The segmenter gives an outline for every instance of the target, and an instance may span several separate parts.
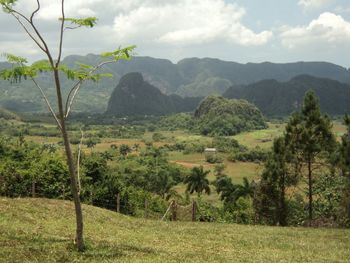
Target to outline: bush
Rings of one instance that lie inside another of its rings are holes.
[[[152,139],[154,142],[158,142],[163,140],[167,138],[162,134],[157,132],[152,135]]]
[[[206,162],[213,164],[218,163],[222,163],[223,161],[223,159],[215,154],[206,154]]]
[[[257,163],[266,161],[268,156],[268,151],[262,149],[258,147],[257,147],[254,149],[241,152],[233,152],[228,156],[228,160],[233,162],[237,161],[246,162],[257,162]]]
[[[219,152],[227,153],[230,152],[237,151],[241,151],[246,150],[246,147],[243,146],[238,143],[238,141],[233,138],[218,136],[216,137],[214,137],[212,143],[212,147],[216,148]]]

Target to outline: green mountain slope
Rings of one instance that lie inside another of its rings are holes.
[[[302,75],[294,78],[287,82],[279,82],[275,80],[266,80],[245,86],[234,86],[227,90],[223,96],[229,98],[244,99],[254,104],[265,114],[271,116],[285,116],[296,110],[300,110],[301,105],[305,92],[310,89],[313,89],[320,100],[321,111],[333,115],[340,115],[350,112],[350,85],[329,79],[319,78],[306,75]]]
[[[86,252],[79,254],[73,250],[74,224],[74,212],[73,203],[66,201],[39,199],[12,199],[0,198],[0,262],[239,262],[347,262],[350,257],[350,230],[336,229],[290,228],[218,224],[213,223],[165,222],[139,219],[120,215],[114,212],[86,205],[83,206],[85,222],[85,235],[88,248]]]

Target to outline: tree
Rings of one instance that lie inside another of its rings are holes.
[[[124,157],[128,156],[126,155],[132,151],[132,150],[129,146],[125,144],[121,144],[119,147],[119,151],[122,156]]]
[[[165,198],[166,194],[168,194],[173,186],[176,185],[176,184],[168,170],[162,169],[156,174],[152,177],[152,190],[158,194],[163,198]]]
[[[253,197],[254,192],[254,188],[251,183],[250,184],[248,180],[245,176],[243,179],[243,184],[235,184],[232,182],[232,178],[229,177],[225,175],[220,175],[214,182],[214,184],[216,188],[217,193],[222,195],[220,196],[221,200],[223,200],[226,207],[230,207],[228,206],[233,205],[235,206],[238,199],[241,198],[250,197],[248,196]]]
[[[91,149],[91,153],[92,151],[92,149],[96,146],[97,142],[95,139],[91,138],[89,138],[85,143],[87,147]]]
[[[288,144],[287,146],[293,155],[296,161],[296,169],[298,173],[306,175],[307,181],[306,179],[308,198],[308,217],[310,223],[313,219],[313,188],[315,171],[327,166],[325,162],[334,148],[335,144],[335,139],[332,130],[332,124],[330,120],[327,116],[322,116],[320,111],[318,99],[313,91],[308,91],[305,95],[303,103],[302,111],[292,115],[286,127],[285,136],[285,140]]]
[[[0,4],[4,12],[10,15],[19,23],[26,33],[34,42],[48,59],[28,65],[27,59],[10,54],[5,54],[7,61],[15,65],[11,68],[1,72],[1,77],[6,80],[15,81],[19,81],[23,78],[31,80],[38,89],[43,97],[50,112],[55,120],[63,138],[65,153],[70,177],[71,189],[75,206],[76,222],[76,244],[78,251],[84,251],[83,228],[83,218],[77,179],[76,168],[69,140],[66,123],[74,101],[82,85],[86,80],[97,81],[102,77],[111,76],[109,75],[96,73],[98,69],[107,64],[122,59],[129,59],[129,54],[135,47],[129,47],[111,52],[102,53],[104,60],[95,66],[80,64],[78,69],[72,69],[62,64],[61,62],[63,47],[64,33],[69,29],[74,29],[82,27],[92,27],[97,23],[97,18],[91,17],[78,19],[65,17],[65,11],[64,0],[60,2],[61,17],[59,19],[60,26],[59,33],[59,38],[56,57],[53,52],[53,48],[48,46],[48,42],[44,37],[36,25],[34,21],[35,16],[41,8],[40,0],[37,0],[37,8],[28,16],[14,8],[18,0],[0,0]],[[55,111],[48,99],[44,91],[35,78],[42,73],[49,73],[53,76],[57,102],[58,114]],[[59,73],[63,73],[67,78],[76,82],[70,90],[66,99],[62,95],[61,77]]]
[[[264,219],[273,224],[278,224],[282,226],[287,226],[287,212],[288,212],[286,200],[286,191],[288,187],[297,183],[297,177],[295,177],[291,156],[288,152],[284,138],[281,137],[274,140],[271,154],[265,163],[260,182],[258,186],[254,201],[255,208],[257,213],[261,219]]]
[[[208,170],[204,170],[203,166],[199,166],[201,167],[193,167],[189,176],[188,176],[184,179],[184,183],[187,184],[187,190],[185,190],[191,193],[191,194],[195,192],[197,193],[197,194],[199,198],[203,191],[209,195],[210,193],[209,180],[207,179],[207,175],[211,172]]]
[[[343,135],[342,139],[341,150],[341,160],[340,165],[342,173],[342,174],[345,178],[345,185],[343,191],[342,204],[344,208],[347,218],[348,222],[350,222],[350,116],[346,115],[344,119],[347,127],[347,132]]]

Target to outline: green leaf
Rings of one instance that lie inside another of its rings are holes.
[[[7,13],[9,13],[14,10],[12,10],[13,5],[15,5],[18,0],[0,0],[0,4],[2,7],[4,12]]]
[[[3,55],[6,58],[7,62],[14,64],[23,64],[27,63],[27,59],[23,57],[18,56],[8,53],[3,53],[2,57]]]
[[[80,66],[78,67],[81,69],[86,69],[90,70],[94,69],[94,66],[89,65],[78,62],[75,63]]]
[[[10,81],[11,83],[15,82],[16,83],[21,81],[23,77],[25,79],[27,79],[29,77],[35,77],[36,73],[31,67],[25,66],[21,66],[19,67],[15,67],[11,69],[6,69],[0,72],[0,78]]]
[[[118,49],[114,51],[110,52],[106,52],[101,54],[102,57],[108,57],[112,58],[117,61],[121,59],[130,60],[134,50],[135,50],[136,46],[134,45],[121,49]]]
[[[38,61],[32,64],[31,67],[35,70],[41,72],[39,73],[45,72],[52,71],[52,67],[48,60],[40,60],[42,61]]]
[[[80,26],[92,27],[97,24],[97,20],[99,20],[95,17],[88,17],[86,18],[66,18],[63,20],[70,22],[75,25]],[[58,19],[61,20],[62,20],[62,18]]]

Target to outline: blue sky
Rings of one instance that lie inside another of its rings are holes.
[[[81,29],[66,33],[64,55],[75,54],[100,53],[122,45],[136,44],[138,55],[166,58],[176,62],[185,57],[211,57],[243,63],[268,61],[275,62],[316,61],[327,61],[350,68],[350,56],[348,50],[350,46],[350,0],[180,0],[120,0],[116,1],[100,0],[66,0],[67,15],[76,17],[95,16],[99,17],[99,25],[92,30]],[[14,20],[5,14],[0,14],[0,52],[11,52],[26,56],[33,60],[43,57],[36,47],[28,40]],[[53,47],[57,46],[58,0],[44,0],[42,10],[36,17],[37,23]],[[33,9],[36,0],[20,0],[16,8],[25,12]]]

